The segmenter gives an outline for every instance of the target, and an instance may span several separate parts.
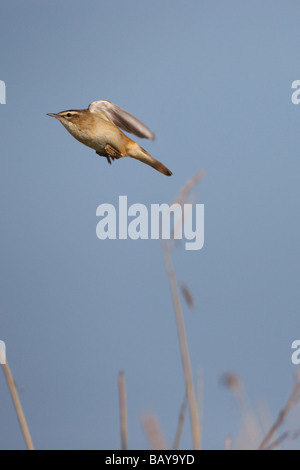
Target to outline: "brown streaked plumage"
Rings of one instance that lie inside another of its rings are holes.
[[[128,156],[151,166],[158,171],[168,176],[172,175],[171,171],[159,161],[153,158],[148,152],[122,132],[122,129],[135,135],[142,138],[155,139],[154,135],[140,120],[121,108],[105,100],[92,102],[87,109],[79,110],[68,110],[53,114],[47,114],[59,120],[68,131],[79,141],[85,145],[95,150],[98,155],[106,157],[109,163],[113,160]]]

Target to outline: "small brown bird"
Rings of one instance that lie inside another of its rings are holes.
[[[106,158],[111,165],[111,160],[127,156],[138,160],[151,166],[158,171],[168,176],[172,175],[171,171],[159,161],[155,159],[145,150],[121,131],[120,128],[141,138],[148,138],[154,140],[155,136],[142,122],[128,112],[108,101],[102,100],[91,103],[87,109],[79,110],[68,110],[60,112],[56,114],[48,114],[48,116],[54,117],[59,120],[66,129],[79,141],[85,145],[95,150],[97,154]]]

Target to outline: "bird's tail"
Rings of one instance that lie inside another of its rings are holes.
[[[172,172],[164,165],[159,161],[155,159],[145,150],[136,143],[132,141],[128,147],[127,148],[127,154],[128,156],[136,159],[152,167],[158,171],[165,175],[170,176],[172,175]]]

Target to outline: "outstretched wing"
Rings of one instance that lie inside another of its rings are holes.
[[[125,131],[133,134],[141,138],[147,138],[153,140],[155,139],[155,135],[151,132],[149,128],[142,123],[142,122],[132,115],[123,109],[106,100],[99,100],[101,101],[96,101],[90,104],[88,108],[90,112],[102,115],[102,117],[108,120]]]

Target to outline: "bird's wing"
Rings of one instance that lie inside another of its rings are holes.
[[[155,135],[150,131],[148,127],[144,125],[141,121],[123,109],[112,103],[108,101],[104,100],[100,100],[91,103],[88,108],[90,112],[95,113],[100,115],[101,114],[104,119],[106,119],[127,132],[132,133],[137,136],[143,138],[147,138],[153,140],[155,139]]]

